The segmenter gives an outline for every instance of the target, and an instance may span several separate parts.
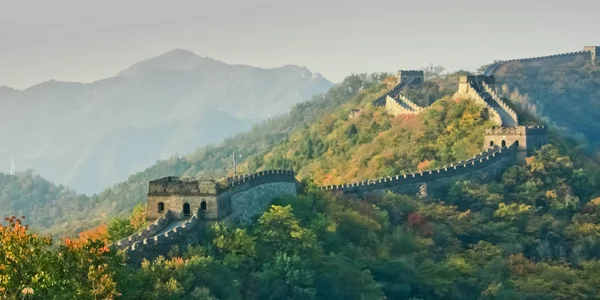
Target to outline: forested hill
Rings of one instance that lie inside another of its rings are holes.
[[[91,196],[76,195],[71,191],[66,193],[78,199],[74,202],[64,206],[53,194],[37,193],[26,201],[14,201],[14,199],[25,199],[19,194],[29,194],[34,187],[26,181],[21,181],[11,176],[10,183],[0,186],[0,204],[8,204],[9,209],[2,211],[8,215],[27,215],[29,223],[36,229],[47,230],[52,233],[71,234],[75,232],[101,223],[116,215],[129,213],[135,204],[146,202],[145,195],[147,191],[147,182],[160,176],[175,175],[191,176],[204,175],[217,177],[226,175],[232,168],[231,154],[235,151],[240,155],[242,160],[257,153],[268,150],[286,138],[291,131],[310,123],[324,113],[339,106],[360,94],[364,94],[363,90],[377,90],[382,92],[387,87],[379,83],[389,74],[349,75],[344,81],[331,88],[327,93],[313,97],[310,101],[297,104],[284,116],[272,118],[253,127],[249,132],[238,134],[227,139],[217,146],[204,147],[183,157],[176,157],[159,161],[148,169],[130,176],[128,180],[108,188],[98,194]],[[31,207],[41,207],[30,211]],[[42,178],[31,175],[26,175],[29,177]]]
[[[589,148],[593,150],[600,148],[600,93],[600,66],[592,64],[588,56],[578,56],[568,59],[549,59],[525,61],[511,61],[500,66],[494,73],[499,91],[504,96],[510,99],[512,103],[525,109],[541,117],[549,123],[567,130],[570,135],[579,135],[589,144]]]

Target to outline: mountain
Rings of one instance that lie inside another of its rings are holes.
[[[5,147],[0,148],[0,157],[6,157],[6,171],[11,157],[15,157],[18,169],[33,169],[48,180],[67,185],[81,192],[94,193],[109,185],[123,180],[159,159],[165,159],[177,153],[187,153],[201,146],[218,142],[233,133],[249,129],[252,124],[286,112],[295,104],[329,89],[333,83],[303,67],[291,66],[269,69],[227,64],[211,58],[201,57],[187,50],[174,50],[161,55],[135,64],[113,77],[90,83],[63,82],[52,80],[35,85],[22,91],[0,86],[0,139]]]
[[[540,117],[559,128],[566,130],[569,134],[578,136],[588,144],[588,148],[592,150],[600,148],[600,93],[600,65],[590,63],[589,54],[572,57],[566,57],[559,56],[555,58],[524,60],[512,61],[502,65],[495,73],[497,84],[502,95],[510,99],[512,103]]]

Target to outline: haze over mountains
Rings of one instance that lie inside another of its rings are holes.
[[[0,149],[0,157],[9,158],[0,163],[0,171],[8,171],[11,157],[15,157],[19,170],[31,169],[52,181],[70,186],[82,192],[91,193],[99,191],[106,186],[125,179],[130,175],[149,166],[157,160],[166,158],[177,153],[186,153],[206,144],[219,142],[232,133],[248,129],[255,122],[286,112],[296,103],[309,99],[314,95],[327,91],[333,85],[327,79],[302,67],[289,65],[271,69],[265,69],[242,65],[231,65],[179,49],[135,64],[113,77],[90,83],[63,82],[52,80],[21,90],[0,86],[0,139],[3,145]]]

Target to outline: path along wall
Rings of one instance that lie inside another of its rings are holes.
[[[570,58],[578,56],[585,56],[590,55],[590,51],[584,51],[580,51],[556,54],[545,56],[533,57],[529,58],[513,59],[501,61],[496,62],[488,66],[482,74],[488,76],[493,75],[493,74],[498,68],[504,64],[511,62],[534,62],[549,59],[566,58]]]
[[[369,180],[348,184],[326,186],[322,186],[321,190],[347,194],[352,194],[381,193],[387,191],[392,191],[398,193],[417,193],[422,184],[427,184],[428,189],[434,190],[445,186],[459,179],[469,179],[477,181],[488,180],[500,172],[513,161],[515,149],[515,145],[508,147],[491,149],[480,153],[467,161],[461,161],[441,168],[423,172],[406,174],[389,177],[381,178],[377,180]]]
[[[172,213],[168,212],[165,215],[155,220],[152,224],[148,225],[145,229],[138,233],[125,238],[118,241],[110,246],[117,249],[124,249],[129,247],[135,243],[154,236],[162,230],[169,224],[174,220]]]
[[[398,95],[399,100],[400,100],[407,105],[413,110],[417,113],[418,113],[424,110],[424,108],[418,105],[400,93]]]
[[[487,109],[489,115],[489,119],[491,120],[499,126],[504,126],[500,115],[493,107],[488,104],[472,85],[469,81],[465,85],[465,89],[460,90],[456,93],[454,97],[461,95],[464,95],[469,97]]]
[[[181,225],[163,233],[135,242],[124,249],[128,257],[129,262],[135,264],[141,263],[143,259],[152,260],[160,255],[165,256],[177,245],[182,251],[187,245],[199,243],[202,240],[206,223],[197,215],[195,215]]]
[[[492,98],[501,108],[505,110],[508,115],[513,119],[515,125],[518,125],[518,117],[515,111],[509,106],[501,99],[493,88],[486,83],[484,82],[480,82],[483,87],[485,92],[489,94]]]

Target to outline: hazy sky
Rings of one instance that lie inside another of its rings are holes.
[[[112,76],[134,63],[177,48],[188,49],[202,56],[208,56],[230,63],[269,67],[293,64],[305,66],[335,82],[354,72],[394,71],[398,69],[416,69],[430,63],[441,64],[450,70],[463,69],[472,70],[495,59],[506,59],[580,50],[583,45],[600,45],[597,17],[600,10],[600,0],[519,0],[497,1],[438,0],[388,1],[375,0],[347,1],[315,0],[225,0],[219,1],[157,0],[37,0],[0,0],[0,84],[21,89],[50,79],[89,82]]]

